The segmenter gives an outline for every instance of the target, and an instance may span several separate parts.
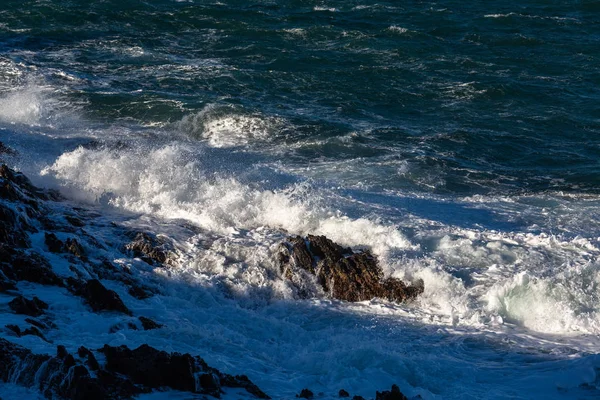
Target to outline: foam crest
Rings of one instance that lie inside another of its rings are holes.
[[[206,139],[211,146],[216,147],[229,147],[245,145],[257,141],[264,141],[268,140],[282,128],[284,122],[281,118],[263,116],[259,114],[249,114],[241,112],[232,107],[221,107],[214,105],[208,105],[204,109],[197,113],[184,117],[180,122],[176,124],[178,128],[192,137]]]
[[[293,185],[277,190],[264,190],[244,184],[233,178],[205,171],[193,159],[200,156],[179,143],[155,149],[141,149],[125,152],[112,151],[105,149],[97,151],[81,148],[61,155],[54,164],[44,169],[41,174],[58,178],[65,189],[74,191],[78,197],[87,196],[87,200],[105,203],[130,211],[158,216],[165,219],[184,219],[212,232],[225,235],[234,234],[241,230],[250,230],[268,228],[295,234],[323,234],[345,245],[371,247],[378,256],[385,257],[390,250],[411,247],[410,243],[392,226],[388,226],[364,218],[350,219],[319,204],[319,193],[311,191],[301,184]]]
[[[44,116],[44,111],[45,99],[43,91],[40,87],[32,86],[28,86],[9,93],[0,98],[0,121],[7,123],[18,124],[39,125]]]
[[[569,268],[551,278],[532,277],[525,271],[519,273],[512,279],[496,285],[487,292],[488,310],[499,314],[506,320],[515,322],[535,331],[546,333],[582,332],[596,334],[600,332],[600,306],[595,295],[600,284],[600,272],[598,266],[591,264],[587,266]]]

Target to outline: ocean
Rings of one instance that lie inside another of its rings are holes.
[[[36,185],[59,190],[72,204],[94,210],[109,221],[167,236],[176,241],[181,265],[160,274],[165,293],[138,306],[167,324],[161,331],[108,333],[94,328],[94,318],[65,324],[54,340],[75,347],[148,343],[161,349],[196,353],[221,370],[242,371],[274,399],[291,399],[305,386],[322,399],[336,398],[339,388],[369,398],[396,383],[406,396],[427,399],[467,399],[600,398],[600,2],[593,0],[454,1],[316,0],[96,0],[2,0],[0,4],[0,141],[18,152],[6,157],[8,165],[27,174]],[[342,245],[373,251],[386,274],[411,283],[423,279],[425,291],[413,302],[397,304],[377,299],[352,304],[330,299],[324,293],[302,300],[279,272],[275,255],[277,245],[289,235],[322,234]],[[39,351],[55,352],[53,345],[39,345]]]

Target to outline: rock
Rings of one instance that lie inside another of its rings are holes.
[[[54,253],[58,253],[63,251],[64,243],[58,239],[56,235],[53,233],[47,233],[46,231],[45,236],[45,243],[49,251]]]
[[[21,218],[10,208],[0,204],[0,244],[17,247],[29,247],[29,239],[25,230],[27,226]]]
[[[300,393],[296,395],[297,398],[301,398],[310,399],[314,397],[314,396],[313,392],[308,389],[304,388],[306,389],[302,389]]]
[[[370,300],[376,297],[398,302],[407,301],[415,298],[419,294],[423,292],[423,281],[409,287],[397,278],[384,278],[383,270],[379,266],[375,257],[368,251],[355,253],[349,248],[344,248],[340,246],[323,236],[308,235],[306,239],[299,237],[292,237],[280,246],[279,259],[281,274],[295,285],[302,297],[306,297],[311,294],[307,289],[307,281],[311,275],[316,277],[318,283],[326,293],[333,298],[352,302]]]
[[[354,395],[356,396],[353,396],[352,400],[365,400],[364,397],[358,395]]]
[[[113,347],[106,345],[100,351],[104,353],[106,360],[105,370],[127,376],[133,383],[151,388],[169,387],[177,390],[208,394],[219,398],[221,391],[221,387],[235,387],[244,388],[250,393],[260,398],[269,399],[267,395],[259,389],[245,376],[232,376],[211,368],[199,357],[194,357],[189,354],[171,353],[160,351],[147,345],[143,345],[132,351],[125,346]],[[200,377],[196,381],[196,376]]]
[[[85,223],[78,218],[73,216],[67,215],[66,214],[65,218],[70,224],[76,227],[81,227],[85,226]]]
[[[153,264],[155,262],[162,264],[176,265],[176,254],[168,249],[165,243],[161,243],[155,238],[146,233],[141,232],[137,233],[133,241],[125,245],[125,249],[132,252],[135,256],[140,258],[149,264]]]
[[[18,154],[17,151],[7,146],[1,142],[0,143],[0,154],[5,154],[10,156],[14,156]]]
[[[45,285],[64,286],[64,282],[53,272],[49,263],[44,257],[34,252],[25,253],[21,251],[17,251],[13,254],[7,264],[0,261],[0,269],[8,279],[15,281],[28,281]]]
[[[157,329],[163,327],[163,325],[159,324],[152,320],[148,318],[141,316],[139,317],[138,317],[141,323],[144,330],[148,330]]]
[[[376,392],[376,400],[408,400],[406,396],[400,392],[399,388],[396,384],[392,385],[391,391]]]
[[[30,316],[36,317],[42,315],[47,308],[48,310],[48,304],[36,297],[34,297],[31,301],[22,296],[18,296],[12,300],[8,303],[9,307],[17,314],[24,314]]]
[[[77,295],[82,296],[95,312],[104,311],[114,311],[121,312],[128,315],[132,315],[131,311],[127,308],[117,293],[104,287],[96,278],[83,283],[77,281],[70,277],[70,290]]]
[[[153,296],[154,293],[149,289],[141,286],[131,281],[130,285],[131,285],[129,289],[128,288],[128,293],[133,297],[139,300],[143,300]]]
[[[343,389],[341,389],[338,394],[339,397],[341,398],[345,398],[349,397],[349,393]]]
[[[83,247],[79,244],[77,240],[75,239],[68,238],[65,242],[64,249],[77,257],[81,258],[85,256],[85,253]]]
[[[19,326],[11,324],[4,326],[8,329],[14,333],[19,337],[25,336],[28,335],[32,335],[40,337],[43,341],[49,342],[38,328],[34,327],[27,328],[23,332]]]

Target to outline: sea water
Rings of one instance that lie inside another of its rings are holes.
[[[64,310],[76,317],[64,321],[57,342],[78,346],[150,344],[165,350],[196,353],[224,372],[244,373],[274,398],[291,398],[306,386],[322,398],[336,398],[339,388],[368,398],[396,382],[406,395],[427,398],[599,398],[600,394],[600,40],[600,2],[592,0],[571,1],[541,0],[466,2],[453,1],[297,0],[173,0],[133,1],[3,0],[0,4],[0,140],[19,153],[6,159],[40,185],[59,189],[73,204],[96,209],[106,219],[175,239],[181,264],[160,276],[165,294],[148,299],[143,310],[166,324],[160,331],[107,334],[99,321],[110,317],[85,313],[85,307],[64,303]],[[315,287],[315,298],[301,300],[277,270],[276,249],[286,235],[322,234],[343,245],[372,250],[387,274],[410,282],[423,279],[426,291],[410,305],[375,300],[352,304],[331,300]]]

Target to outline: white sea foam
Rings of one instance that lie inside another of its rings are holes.
[[[257,114],[250,114],[239,112],[231,107],[221,107],[214,105],[208,105],[200,112],[184,117],[180,122],[176,124],[177,128],[185,132],[191,136],[206,139],[213,147],[224,147],[241,146],[256,141],[262,141],[269,140],[283,126],[284,122],[281,118],[264,116]]]

